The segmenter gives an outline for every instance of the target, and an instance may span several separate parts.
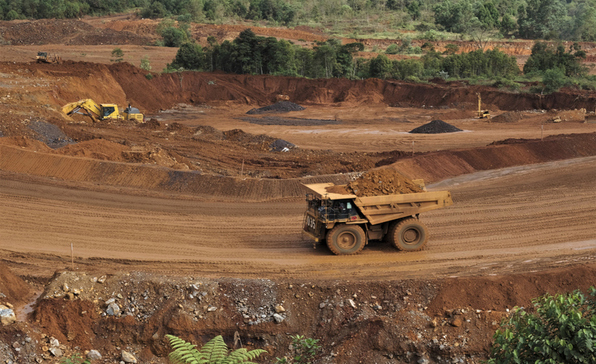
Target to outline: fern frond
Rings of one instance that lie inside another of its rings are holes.
[[[205,344],[201,349],[201,352],[205,357],[208,361],[208,363],[218,364],[222,362],[226,358],[228,353],[228,349],[227,345],[220,334]]]
[[[208,363],[208,361],[201,352],[197,350],[195,345],[189,343],[184,340],[172,335],[166,335],[166,337],[170,342],[170,344],[175,350],[171,352],[168,356],[171,363],[176,364],[203,364]]]
[[[257,349],[249,351],[248,352],[245,348],[241,348],[236,350],[230,354],[222,364],[238,364],[242,363],[247,364],[256,364],[249,361],[255,359],[261,354],[267,352],[262,349]]]

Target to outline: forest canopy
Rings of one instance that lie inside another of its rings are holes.
[[[433,30],[472,35],[479,32],[494,32],[506,37],[518,37],[528,39],[553,39],[583,41],[596,41],[596,0],[377,0],[166,0],[0,0],[0,20],[55,18],[75,18],[87,15],[100,15],[135,10],[144,18],[181,17],[187,21],[203,22],[214,21],[220,22],[229,19],[239,19],[255,21],[265,20],[274,25],[292,26],[316,23],[336,23],[341,20],[364,19],[374,16],[384,18],[389,27],[413,28],[423,31]]]

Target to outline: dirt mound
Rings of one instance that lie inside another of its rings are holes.
[[[501,311],[516,306],[530,306],[532,299],[547,292],[551,294],[570,292],[576,289],[587,290],[596,277],[596,273],[593,266],[577,266],[572,269],[564,268],[553,270],[548,272],[516,274],[508,277],[478,277],[472,278],[462,277],[444,280],[436,297],[428,308],[430,313],[441,314],[447,308],[457,308],[472,307],[484,310],[497,310]]]
[[[462,131],[462,130],[456,127],[441,120],[433,120],[431,122],[416,128],[410,131],[409,133],[428,134],[450,133]]]
[[[516,122],[522,119],[524,115],[520,112],[516,111],[510,111],[491,118],[489,122],[502,123],[509,123]]]
[[[0,264],[0,303],[3,302],[8,301],[13,304],[24,302],[31,293],[30,286],[22,279],[11,272],[4,264]]]
[[[130,150],[129,147],[102,139],[94,139],[60,148],[57,152],[60,154],[65,155],[83,157],[101,160],[120,161],[124,161],[123,153]]]
[[[293,111],[298,111],[305,110],[305,108],[295,103],[288,101],[282,101],[274,104],[263,107],[256,109],[252,109],[247,112],[247,114],[252,114],[273,113],[283,113]]]
[[[31,139],[27,137],[23,136],[16,137],[6,137],[0,138],[0,144],[21,147],[21,148],[33,151],[50,153],[51,149],[46,144],[40,141]]]
[[[377,170],[370,171],[364,174],[356,180],[349,183],[346,187],[347,191],[360,197],[397,194],[403,194],[420,192],[424,191],[419,186],[397,171],[393,169],[379,169]]]
[[[264,151],[273,151],[278,152],[287,151],[296,147],[295,145],[282,139],[277,139],[264,134],[256,135],[247,133],[240,129],[232,129],[234,130],[224,131],[223,134],[227,140],[235,142],[246,148],[254,149]]]
[[[146,45],[151,44],[152,38],[135,34],[125,31],[118,31],[111,29],[105,29],[97,28],[80,20],[67,20],[43,19],[39,20],[20,22],[0,22],[0,37],[12,45],[51,44],[82,45],[119,44],[125,44]]]

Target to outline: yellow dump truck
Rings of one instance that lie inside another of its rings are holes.
[[[144,115],[136,108],[134,108],[129,105],[121,115],[116,104],[98,104],[91,99],[85,99],[67,104],[62,107],[62,110],[65,114],[70,115],[76,113],[88,116],[95,122],[106,120],[117,120],[121,119],[128,120],[134,120],[138,122],[144,122]]]
[[[408,251],[414,251],[422,249],[428,241],[428,233],[426,225],[419,220],[420,213],[448,206],[453,204],[450,192],[446,191],[426,192],[365,197],[361,197],[351,194],[329,193],[328,188],[333,187],[334,183],[321,183],[304,185],[308,190],[306,197],[307,209],[304,215],[303,228],[303,235],[317,242],[325,242],[331,251],[337,255],[347,255],[359,253],[370,240],[387,240],[399,250]]]

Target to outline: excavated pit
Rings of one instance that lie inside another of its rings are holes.
[[[585,289],[594,280],[593,221],[590,165],[567,168],[563,186],[556,170],[517,185],[505,178],[506,189],[489,183],[477,189],[456,189],[453,208],[427,217],[433,236],[427,250],[406,256],[384,245],[372,245],[359,257],[331,258],[325,248],[300,240],[304,192],[301,183],[331,182],[341,185],[352,181],[355,173],[386,165],[368,187],[356,186],[374,193],[394,193],[410,179],[423,178],[427,184],[480,171],[515,175],[498,169],[519,166],[527,176],[536,164],[596,156],[596,135],[577,110],[542,114],[543,109],[593,109],[594,93],[567,90],[550,95],[515,93],[459,83],[418,84],[376,80],[317,79],[184,72],[147,77],[147,73],[127,63],[111,64],[66,61],[61,65],[1,62],[0,187],[4,202],[0,232],[3,238],[0,256],[18,275],[0,265],[0,302],[14,305],[22,321],[0,329],[0,357],[16,362],[53,361],[60,359],[49,351],[55,337],[64,356],[93,349],[101,352],[106,362],[120,362],[122,349],[133,353],[140,362],[166,363],[168,347],[163,335],[172,333],[199,344],[221,333],[231,346],[237,337],[246,348],[266,348],[265,362],[289,354],[290,333],[321,339],[319,362],[446,362],[479,363],[486,355],[497,323],[515,305],[527,307],[537,295]],[[122,122],[97,124],[64,118],[58,111],[63,104],[84,98],[138,107],[151,119],[142,125]],[[149,30],[142,36],[109,29],[92,33],[85,23],[71,22],[74,32],[64,31],[65,44],[99,43],[114,44],[142,44],[157,37]],[[62,29],[68,21],[50,20],[32,24],[4,22],[0,26],[4,38],[14,42],[22,31],[24,43],[49,43],[55,32],[36,38],[39,27]],[[499,133],[480,142],[465,139],[467,133],[414,135],[406,131],[438,118],[486,134],[499,127]],[[477,91],[491,110],[510,111],[489,121],[473,121]],[[292,111],[291,116],[246,116],[246,111],[266,105],[275,112]],[[121,315],[109,316],[106,303],[111,299],[121,310]],[[506,235],[520,234],[521,244],[506,245]],[[279,95],[286,95],[294,104],[270,104]],[[561,218],[561,232],[553,230],[552,215]],[[334,140],[350,138],[342,151]],[[555,115],[561,115],[562,124],[548,123]],[[148,21],[136,27],[148,29],[157,25]],[[73,264],[68,244],[74,242]],[[550,134],[540,136],[540,125]]]

